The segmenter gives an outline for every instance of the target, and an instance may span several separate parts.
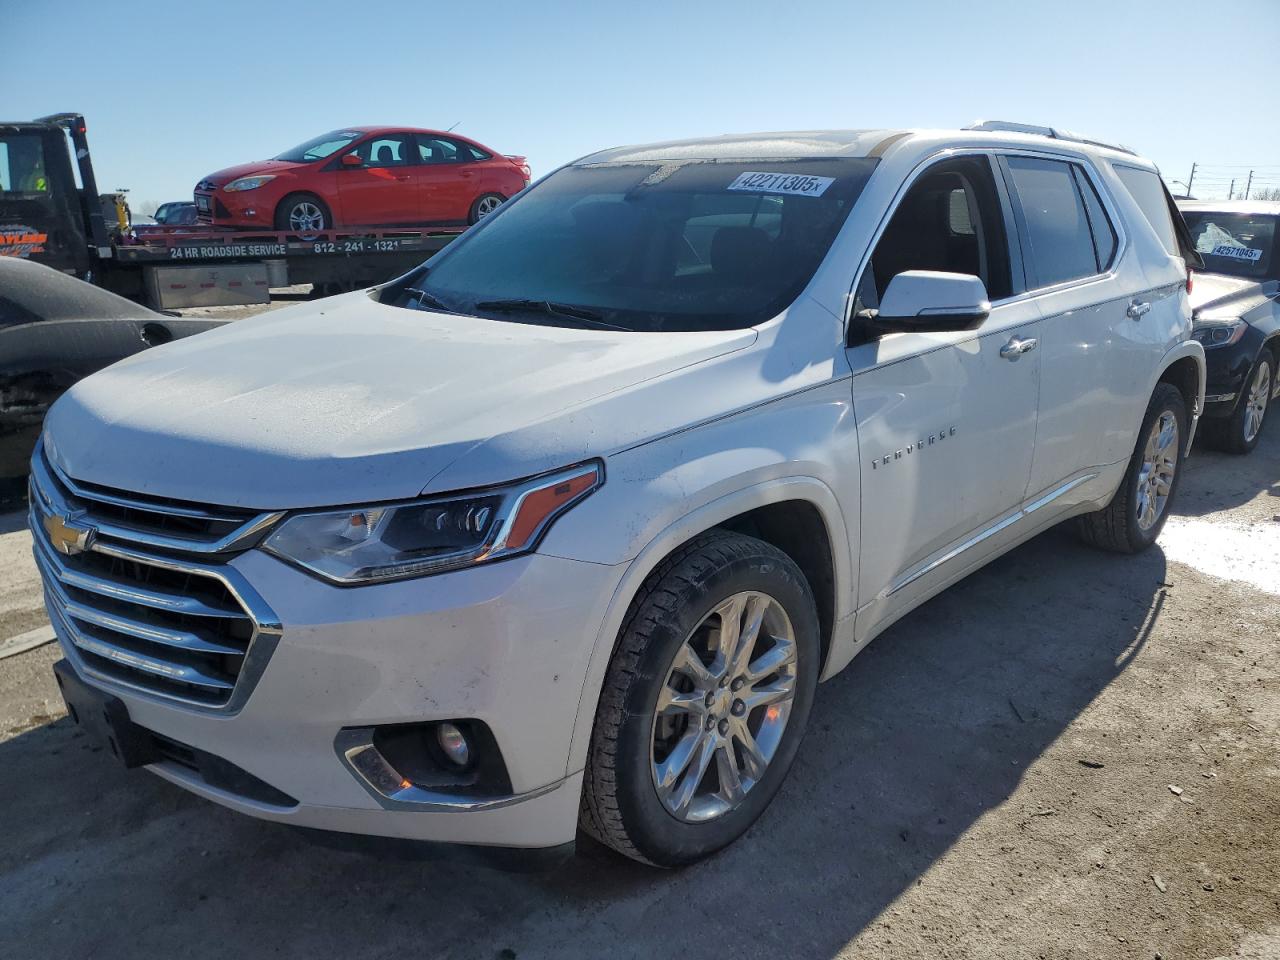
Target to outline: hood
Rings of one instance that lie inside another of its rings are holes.
[[[294,508],[411,498],[430,488],[432,479],[493,436],[503,438],[503,455],[478,459],[484,468],[470,469],[466,486],[504,482],[606,453],[635,440],[646,416],[596,418],[574,415],[591,401],[743,348],[756,340],[754,329],[669,335],[556,328],[410,310],[380,304],[357,292],[236,322],[208,334],[147,351],[81,381],[55,405],[46,422],[52,456],[71,477],[124,490],[198,502],[261,509]],[[512,436],[537,437],[536,442],[511,443]]]
[[[1276,281],[1258,281],[1221,274],[1196,272],[1189,300],[1195,316],[1240,316],[1267,300],[1269,295],[1275,295]]]
[[[200,183],[220,187],[240,177],[273,173],[278,173],[284,170],[292,170],[305,165],[290,161],[276,160],[272,159],[246,163],[222,169],[211,174],[201,179]]]

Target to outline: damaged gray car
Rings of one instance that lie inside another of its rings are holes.
[[[220,326],[225,321],[202,318],[183,318],[162,314],[43,265],[16,257],[0,256],[0,498],[19,489],[44,417],[52,403],[77,380],[144,349]]]

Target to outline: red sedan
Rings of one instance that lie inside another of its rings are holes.
[[[429,130],[377,127],[351,127],[322,135],[268,160],[226,168],[203,178],[194,191],[199,222],[220,226],[314,233],[335,227],[474,224],[528,184],[531,174],[524,157],[503,155],[457,134]]]

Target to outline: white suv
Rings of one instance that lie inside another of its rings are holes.
[[[735,136],[607,150],[560,168],[411,274],[383,287],[279,311],[141,354],[79,383],[52,410],[32,466],[31,521],[49,609],[66,657],[56,669],[72,713],[108,737],[120,758],[238,811],[281,822],[350,833],[563,853],[580,827],[626,855],[666,867],[695,861],[739,837],[778,792],[803,736],[818,681],[835,674],[888,625],[995,556],[1072,516],[1091,543],[1126,552],[1149,547],[1166,518],[1203,398],[1204,353],[1192,336],[1179,224],[1152,165],[1128,152],[1043,129],[988,123],[965,131],[858,131]]]

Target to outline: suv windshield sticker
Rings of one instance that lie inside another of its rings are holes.
[[[832,177],[755,172],[743,172],[726,189],[733,191],[745,191],[820,197],[834,181]]]
[[[1224,257],[1255,262],[1260,260],[1263,252],[1261,249],[1255,249],[1228,243],[1219,243],[1209,253],[1213,256]]]

